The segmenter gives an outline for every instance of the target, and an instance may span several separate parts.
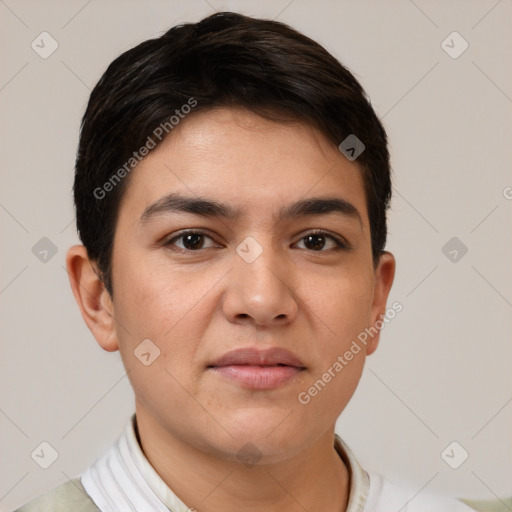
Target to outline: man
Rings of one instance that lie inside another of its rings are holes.
[[[334,433],[335,423],[355,391],[367,356],[377,349],[380,328],[401,306],[386,304],[395,273],[395,257],[386,250],[386,213],[391,195],[389,157],[385,132],[357,80],[320,45],[283,24],[220,12],[194,24],[178,25],[159,38],[143,42],[114,60],[93,90],[82,124],[74,187],[78,231],[83,244],[68,249],[67,267],[73,292],[87,325],[103,350],[119,350],[136,397],[136,410],[119,440],[83,474],[22,507],[19,511],[239,511],[461,511],[473,510],[458,500],[402,489],[379,475],[364,471],[347,445]]]

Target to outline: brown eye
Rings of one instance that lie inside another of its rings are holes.
[[[190,234],[182,235],[183,242],[184,248],[192,250],[196,249],[201,248],[204,242],[203,235],[201,234],[193,233],[195,234]]]
[[[196,231],[189,231],[187,232],[183,232],[180,234],[165,242],[165,246],[174,246],[180,249],[190,251],[196,251],[204,248],[205,243],[205,239],[213,240],[209,236],[204,233]],[[176,244],[177,241],[181,241],[181,244]]]
[[[336,237],[325,232],[314,232],[306,235],[302,237],[300,241],[304,243],[306,249],[318,252],[327,252],[328,250],[332,250],[347,249],[346,244]],[[330,239],[330,247],[325,248],[325,247]]]

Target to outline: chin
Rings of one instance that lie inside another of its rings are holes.
[[[296,440],[292,438],[284,439],[279,438],[273,439],[263,437],[256,439],[249,435],[245,436],[247,437],[229,441],[228,445],[214,446],[217,455],[231,461],[237,461],[248,467],[259,465],[274,464],[285,460],[293,456],[298,451]]]
[[[228,430],[234,437],[229,439],[223,438],[228,441],[226,448],[230,455],[239,458],[245,455],[250,458],[260,458],[260,463],[274,463],[289,457],[299,450],[302,445],[307,442],[308,434],[305,422],[297,422],[293,412],[279,409],[278,413],[271,411],[266,413],[260,409],[253,409],[250,413],[245,410],[243,415],[233,419]]]

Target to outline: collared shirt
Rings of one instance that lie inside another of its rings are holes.
[[[136,416],[133,414],[124,432],[108,451],[86,470],[80,480],[86,492],[102,512],[190,512],[194,510],[181,501],[161,478],[145,456],[138,441],[136,431]],[[370,473],[363,469],[345,442],[336,433],[334,447],[348,468],[350,476],[350,492],[346,512],[388,512],[392,511],[411,512],[469,512],[474,510],[457,500],[449,497],[414,492],[393,484],[378,474]]]

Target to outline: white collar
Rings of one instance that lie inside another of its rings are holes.
[[[81,482],[87,492],[102,512],[152,511],[157,512],[191,512],[189,508],[178,498],[157,473],[142,451],[136,436],[136,417],[133,413],[124,432],[105,454],[95,461],[82,475]],[[370,489],[369,475],[360,465],[344,441],[336,433],[335,438],[335,448],[349,469],[350,475],[350,494],[346,512],[363,512]]]

